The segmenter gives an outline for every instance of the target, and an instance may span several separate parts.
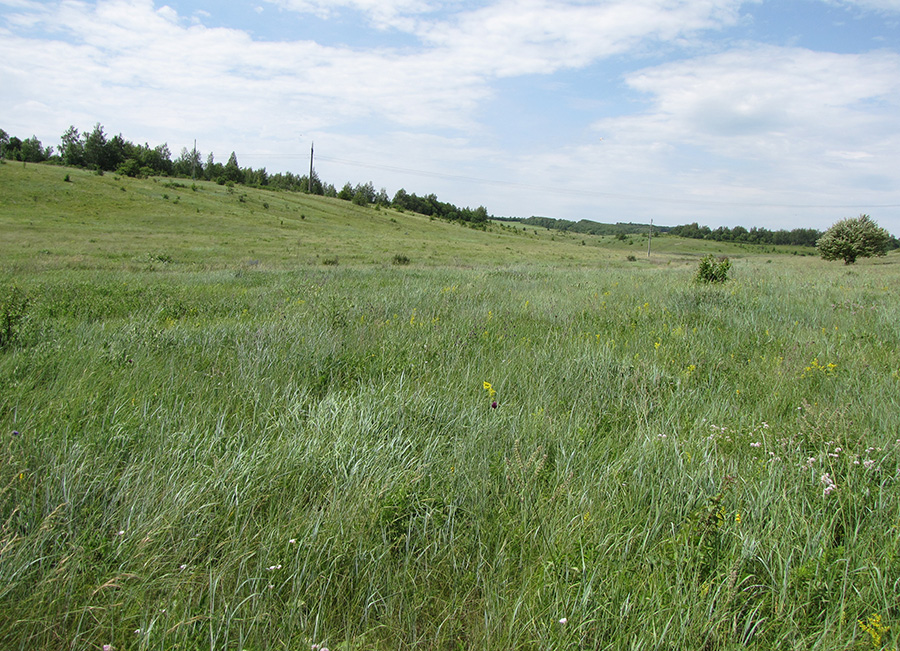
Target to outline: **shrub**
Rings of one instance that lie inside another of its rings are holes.
[[[837,222],[823,234],[816,244],[821,257],[825,260],[843,260],[846,265],[852,264],[860,257],[884,256],[890,244],[891,236],[885,229],[881,228],[868,215],[862,214],[858,217],[841,220]]]
[[[119,175],[133,177],[139,177],[141,174],[141,166],[135,159],[127,159],[119,165],[115,171]]]
[[[724,256],[717,258],[713,254],[709,254],[700,260],[695,280],[697,283],[724,283],[728,278],[728,272],[731,266],[729,258]]]
[[[626,259],[630,262],[636,262],[637,260],[636,256],[634,255],[628,255]]]
[[[404,266],[410,264],[410,258],[405,255],[401,254],[396,254],[393,258],[393,265],[399,265]]]

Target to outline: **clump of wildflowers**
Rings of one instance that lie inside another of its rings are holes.
[[[882,635],[890,630],[890,627],[883,626],[880,614],[876,614],[869,615],[866,621],[858,620],[858,623],[862,630],[870,636],[873,647],[877,648],[881,648]]]
[[[489,399],[492,400],[491,404],[491,408],[496,409],[498,405],[497,401],[494,399],[497,393],[495,389],[492,386],[490,382],[484,381],[483,386],[484,390],[487,391]]]
[[[820,482],[824,485],[823,492],[823,496],[827,496],[837,488],[836,484],[829,473],[824,473],[820,478]]]
[[[804,368],[801,377],[803,378],[816,375],[821,375],[825,376],[832,375],[837,371],[837,365],[833,363],[821,364],[816,357],[809,365]]]

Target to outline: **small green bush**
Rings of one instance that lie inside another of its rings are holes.
[[[713,254],[709,254],[701,259],[695,278],[695,282],[702,283],[724,283],[728,278],[728,273],[731,266],[731,263],[728,257],[724,256],[717,258]]]
[[[410,264],[410,258],[403,254],[396,254],[393,258],[392,262],[395,265],[405,266]]]

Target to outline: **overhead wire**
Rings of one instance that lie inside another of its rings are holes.
[[[655,203],[719,207],[745,207],[795,209],[847,209],[900,208],[900,204],[880,204],[863,202],[852,204],[756,202],[690,198],[679,198],[668,196],[639,195],[593,190],[543,186],[541,192],[570,196],[574,195]],[[425,177],[469,182],[490,185],[534,190],[535,185],[517,182],[422,170],[391,165],[370,163],[317,154],[315,160],[356,167],[408,174]],[[293,158],[300,159],[297,155],[275,154],[267,157],[283,159]],[[248,157],[258,157],[251,154],[243,154]]]

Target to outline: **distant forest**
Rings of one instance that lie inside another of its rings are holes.
[[[754,227],[749,230],[739,225],[733,228],[721,227],[714,230],[706,226],[700,226],[696,223],[671,227],[653,225],[653,235],[666,234],[688,238],[765,245],[786,245],[815,247],[817,240],[822,236],[822,232],[815,229],[800,229],[771,231],[767,229]],[[622,238],[637,234],[647,234],[650,228],[648,224],[625,223],[606,224],[585,220],[576,222],[545,217],[530,217],[525,219],[511,218],[505,220],[529,225],[581,234],[612,235]]]
[[[215,160],[212,152],[204,159],[198,151],[184,148],[174,160],[167,145],[137,145],[124,139],[121,134],[109,137],[98,122],[90,132],[82,132],[71,125],[62,136],[59,148],[46,147],[34,136],[23,140],[0,129],[0,159],[62,165],[93,170],[99,173],[110,172],[131,177],[163,176],[199,179],[225,184],[241,184],[253,187],[309,193],[342,199],[361,206],[372,205],[417,213],[447,220],[464,222],[482,229],[490,219],[581,234],[612,235],[621,238],[647,232],[650,225],[630,223],[604,224],[587,220],[575,221],[534,216],[525,218],[491,216],[485,207],[463,208],[441,201],[432,193],[421,197],[400,188],[391,199],[384,188],[376,191],[371,182],[353,185],[349,181],[339,190],[332,184],[323,182],[313,170],[311,177],[287,172],[270,174],[264,169],[241,168],[233,151],[224,164]],[[813,229],[802,229],[770,231],[764,228],[720,227],[714,230],[696,223],[671,227],[653,226],[654,234],[669,234],[688,238],[752,244],[805,246],[813,248],[823,232]],[[900,241],[893,236],[892,248],[900,248]]]
[[[12,136],[0,128],[0,157],[16,161],[55,164],[92,170],[101,173],[109,172],[131,177],[159,176],[200,179],[223,184],[240,184],[265,189],[301,192],[339,198],[361,206],[372,205],[410,211],[447,220],[465,222],[474,227],[484,227],[491,218],[485,207],[464,208],[440,201],[433,193],[420,197],[401,188],[391,200],[384,188],[377,192],[371,182],[354,185],[348,182],[339,190],[332,184],[323,182],[313,170],[312,175],[297,175],[290,172],[270,174],[265,169],[241,168],[233,151],[224,164],[215,160],[212,152],[204,160],[200,152],[183,148],[174,161],[167,145],[136,145],[120,135],[108,136],[98,122],[90,132],[81,133],[71,125],[62,136],[59,148],[46,147],[34,136],[25,140]]]
[[[525,218],[494,218],[503,221],[520,223],[525,225],[582,234],[624,236],[647,233],[649,228],[647,224],[628,223],[618,222],[614,224],[602,223],[586,220],[574,221],[536,216]],[[661,227],[653,226],[653,234],[670,232],[671,227]]]

